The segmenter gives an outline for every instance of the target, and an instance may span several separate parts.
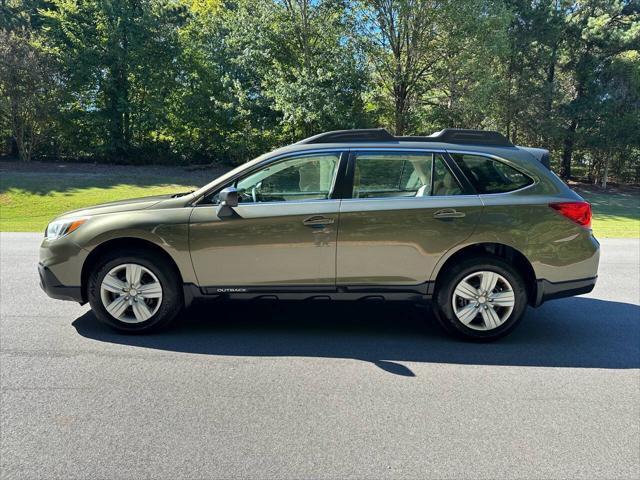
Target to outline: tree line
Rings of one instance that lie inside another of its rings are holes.
[[[138,163],[208,163],[214,161],[241,162],[267,150],[327,130],[384,126],[398,135],[428,134],[446,127],[493,129],[504,133],[513,143],[548,148],[561,176],[601,181],[610,178],[625,182],[640,182],[640,2],[617,0],[26,0],[0,0],[0,135],[3,152],[23,159],[42,158]]]

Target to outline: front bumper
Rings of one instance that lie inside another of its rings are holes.
[[[80,286],[67,286],[62,284],[49,268],[40,263],[39,262],[38,267],[40,282],[40,286],[48,296],[55,299],[75,301],[82,304],[85,303],[82,296],[82,290]]]
[[[537,281],[537,293],[534,305],[536,307],[542,305],[545,301],[579,295],[591,292],[595,286],[597,280],[597,276],[590,278],[561,282],[552,282],[543,279]]]
[[[39,263],[38,267],[42,289],[52,298],[75,301],[82,303],[87,302],[82,297],[82,269],[89,252],[83,249],[70,238],[74,234],[54,240],[43,239],[39,252]]]

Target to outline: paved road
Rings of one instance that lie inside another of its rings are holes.
[[[97,324],[87,307],[48,299],[37,287],[36,267],[38,234],[1,234],[0,239],[1,267],[0,377],[1,381],[0,465],[2,478],[293,478],[640,478],[640,243],[636,240],[604,241],[600,281],[595,291],[587,296],[548,303],[538,310],[530,310],[517,332],[497,344],[479,345],[460,343],[445,337],[432,322],[423,323],[424,310],[390,305],[314,305],[310,315],[304,304],[207,306],[188,313],[178,328],[163,334],[136,337],[120,336]]]

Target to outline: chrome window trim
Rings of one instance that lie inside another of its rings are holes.
[[[384,197],[362,198],[354,198],[342,199],[342,202],[347,202],[349,203],[361,201],[361,202],[372,201],[414,201],[420,200],[427,201],[432,199],[434,200],[466,198],[480,198],[482,195],[474,194],[460,194],[458,195],[434,195],[415,197],[410,197],[406,196],[400,197]]]
[[[333,148],[323,148],[308,150],[303,150],[284,153],[267,158],[245,171],[243,170],[222,185],[215,185],[208,190],[199,197],[191,202],[190,206],[196,207],[201,206],[212,206],[212,204],[204,204],[200,203],[203,199],[213,192],[227,184],[236,182],[241,178],[259,170],[271,164],[281,160],[285,160],[289,157],[298,157],[322,153],[336,153],[338,157],[338,164],[335,170],[330,192],[329,196],[333,195],[343,153],[349,152],[349,148],[339,149]],[[336,200],[331,198],[326,199],[319,199],[304,201],[300,201],[295,203],[307,203],[310,201],[319,201]],[[282,205],[293,202],[260,202],[258,203]]]
[[[327,199],[316,199],[302,200],[292,201],[264,202],[253,202],[241,204],[237,206],[243,208],[248,207],[252,207],[273,205],[277,205],[281,206],[286,205],[307,205],[315,203],[332,202],[339,202],[343,199],[337,199],[329,198]]]
[[[506,192],[492,193],[488,193],[478,194],[478,196],[482,198],[487,197],[499,196],[503,195],[507,195],[516,193],[521,192],[528,189],[533,187],[537,185],[537,181],[533,179],[533,183],[524,187]]]

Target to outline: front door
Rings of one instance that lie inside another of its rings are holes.
[[[400,286],[417,286],[426,284],[438,260],[445,252],[471,235],[482,211],[482,202],[476,194],[467,194],[451,172],[442,154],[413,151],[353,151],[349,167],[353,177],[353,191],[350,199],[345,199],[341,202],[337,260],[337,285]]]
[[[340,200],[331,198],[340,162],[340,152],[322,152],[324,153],[299,154],[272,162],[225,186],[235,186],[240,192],[240,204],[233,209],[238,216],[221,219],[216,214],[217,194],[213,193],[208,200],[194,207],[190,222],[190,245],[193,264],[199,283],[202,287],[225,288],[256,286],[335,286],[335,274],[336,237]]]

